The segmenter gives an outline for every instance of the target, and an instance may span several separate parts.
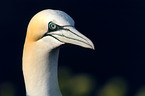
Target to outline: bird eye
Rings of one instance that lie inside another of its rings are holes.
[[[52,31],[57,29],[57,25],[55,23],[51,22],[49,24],[49,29]]]

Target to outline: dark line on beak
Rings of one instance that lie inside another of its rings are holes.
[[[63,43],[65,43],[54,36],[50,34],[46,35],[49,36],[50,36]]]
[[[84,43],[89,46],[92,47],[89,43],[84,42],[84,41],[73,38],[65,36],[66,35],[56,34],[51,35],[54,37],[53,35],[56,35],[64,37],[70,39],[78,41]],[[55,37],[55,39],[56,39],[64,43],[64,42],[60,40]]]
[[[80,36],[69,29],[65,28],[62,30],[66,30],[79,37],[83,39],[87,42],[87,45],[90,45],[92,47],[86,39]]]

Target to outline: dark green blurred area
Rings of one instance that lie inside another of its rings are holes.
[[[94,76],[92,76],[89,74],[84,74],[86,73],[80,74],[74,74],[72,70],[70,68],[62,67],[63,68],[59,68],[59,80],[60,88],[62,92],[63,96],[127,96],[129,88],[127,87],[129,87],[125,79],[120,77],[114,77],[107,81],[103,86],[99,87],[99,85],[97,79],[94,78]],[[5,82],[1,84],[0,85],[0,96],[18,96],[18,91],[17,86],[10,82]],[[145,87],[142,88],[141,87],[135,95],[132,96],[145,96]]]

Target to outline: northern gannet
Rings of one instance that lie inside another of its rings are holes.
[[[26,89],[27,96],[62,96],[59,87],[57,73],[58,57],[59,53],[59,49],[61,45],[64,45],[68,43],[71,44],[82,46],[82,47],[94,49],[94,46],[91,40],[90,40],[74,28],[74,20],[68,15],[65,12],[57,10],[56,10],[49,9],[38,12],[30,21],[27,30],[23,53],[23,72]]]

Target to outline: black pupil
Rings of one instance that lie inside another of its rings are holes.
[[[55,25],[55,24],[52,24],[51,26],[54,30],[56,26]]]

